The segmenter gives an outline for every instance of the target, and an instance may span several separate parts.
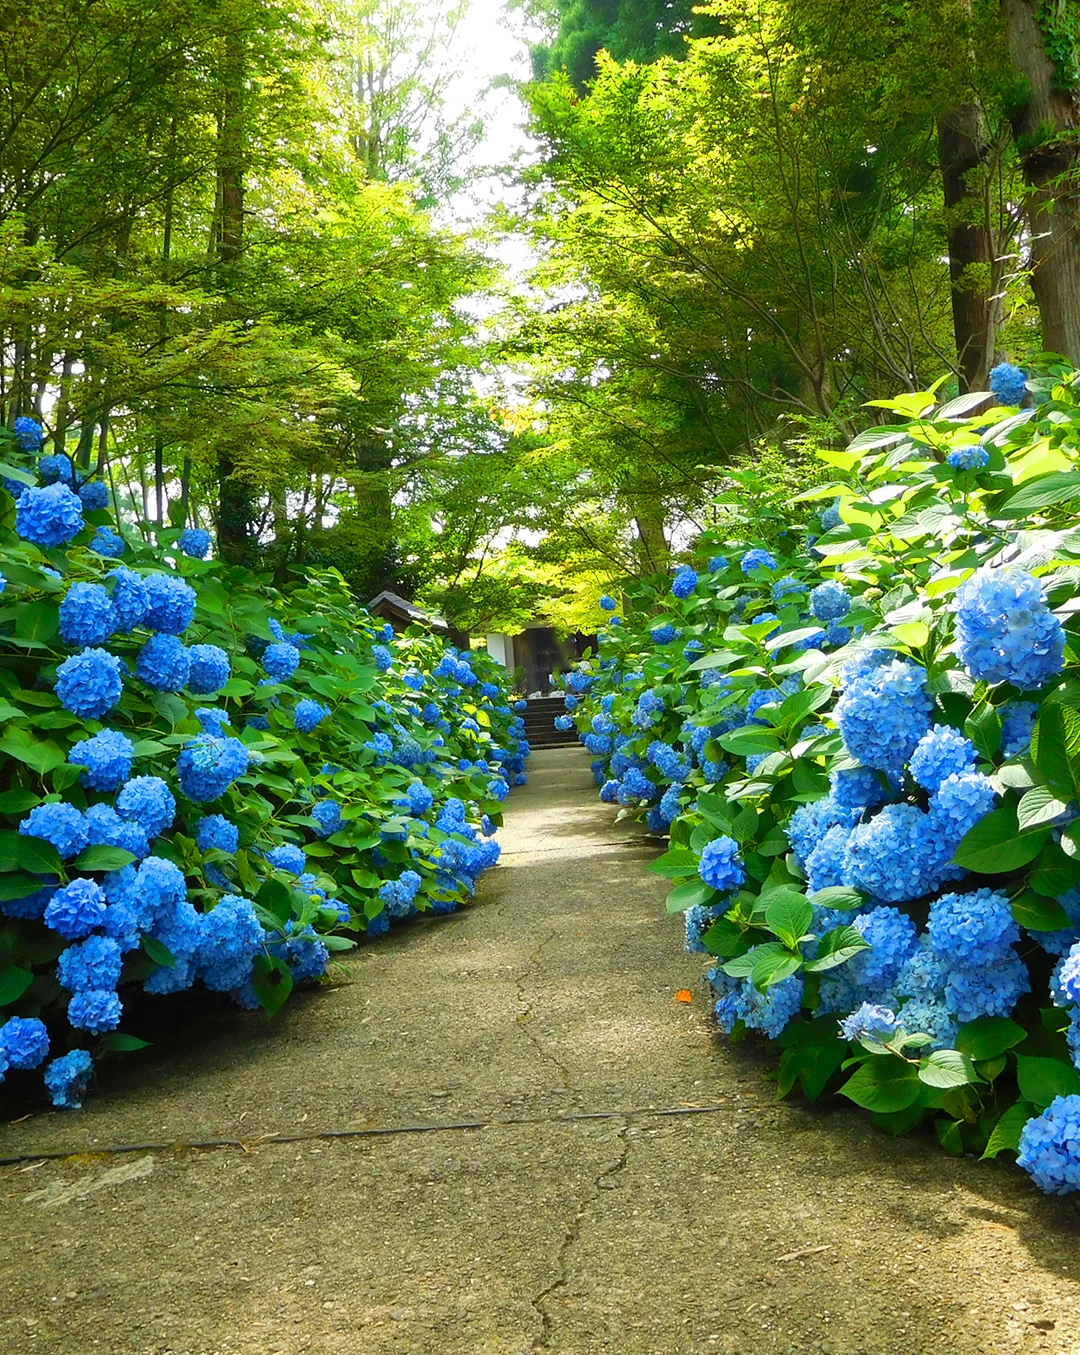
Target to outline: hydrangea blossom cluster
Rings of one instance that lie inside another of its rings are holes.
[[[992,683],[1008,682],[1024,691],[1038,688],[1062,670],[1064,658],[1065,636],[1060,622],[1050,610],[1039,582],[1019,568],[995,569],[985,567],[976,571],[957,591],[954,603],[957,652],[971,676]]]

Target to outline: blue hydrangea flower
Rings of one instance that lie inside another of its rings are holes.
[[[859,817],[858,810],[843,805],[831,796],[799,806],[784,828],[797,863],[804,870],[809,856],[830,828],[838,824],[851,828]]]
[[[104,730],[90,738],[80,741],[73,745],[68,755],[68,763],[85,767],[79,778],[81,784],[86,788],[97,791],[115,791],[129,778],[134,754],[134,746],[130,739],[118,731]]]
[[[88,807],[85,816],[88,835],[88,845],[101,845],[116,846],[128,851],[140,859],[149,853],[149,841],[141,825],[122,819],[112,806],[99,804]]]
[[[119,983],[123,960],[121,949],[116,940],[106,936],[92,935],[62,951],[57,962],[57,977],[62,986],[73,993],[89,990],[115,989]]]
[[[717,555],[712,557],[708,560],[707,567],[709,574],[715,574],[729,567],[729,562],[727,558],[721,555]]]
[[[1041,585],[1032,576],[1017,568],[995,569],[985,567],[976,571],[957,591],[953,604],[958,655],[972,677],[994,683],[1009,682],[1025,691],[1040,686],[1062,670],[1065,640],[1061,623],[1049,609]]]
[[[91,541],[89,547],[94,553],[106,558],[117,559],[122,557],[125,549],[124,539],[109,527],[101,524],[96,530],[95,535]]]
[[[38,474],[43,483],[47,485],[58,483],[73,485],[75,477],[72,462],[68,456],[61,453],[41,457],[38,463]]]
[[[561,732],[568,732],[574,729],[574,723],[572,718],[568,713],[554,717],[554,728]]]
[[[210,549],[211,539],[209,532],[200,528],[186,528],[181,533],[177,541],[178,548],[187,556],[197,559],[204,559]]]
[[[117,630],[127,634],[145,622],[150,605],[149,598],[142,576],[128,568],[121,566],[109,571],[106,577],[113,581],[111,598],[117,619]]]
[[[1004,957],[990,966],[955,964],[947,970],[943,993],[945,1003],[950,1013],[963,1024],[987,1016],[1008,1016],[1013,1012],[1022,995],[1030,991],[1030,979],[1026,965],[1015,952],[1009,951]]]
[[[807,857],[805,868],[808,888],[812,891],[837,886],[843,883],[846,855],[851,829],[840,825],[834,825],[828,829]],[[748,758],[747,769],[752,775],[753,769]]]
[[[670,623],[664,623],[651,629],[650,634],[654,644],[658,646],[663,646],[671,643],[681,637],[681,631]]]
[[[952,449],[946,456],[946,463],[955,470],[978,470],[984,468],[988,462],[989,456],[987,449],[977,443]]]
[[[377,669],[381,672],[386,672],[392,667],[393,661],[393,656],[390,650],[384,645],[373,645],[373,658]]]
[[[83,718],[100,719],[119,702],[123,689],[121,659],[101,648],[87,648],[65,660],[57,669],[56,695],[64,708]]]
[[[671,592],[677,599],[684,600],[690,597],[695,591],[698,581],[698,576],[695,570],[689,565],[683,565],[675,574],[671,587]]]
[[[974,771],[977,756],[974,744],[959,731],[949,726],[937,724],[923,735],[911,756],[909,769],[913,778],[928,791],[936,792],[944,781],[953,774],[961,776]]]
[[[1021,1132],[1017,1162],[1032,1178],[1037,1186],[1046,1193],[1064,1195],[1080,1189],[1080,1095],[1057,1096],[1047,1109],[1027,1121]]]
[[[84,990],[75,994],[68,1003],[67,1016],[70,1026],[84,1030],[91,1034],[98,1035],[118,1028],[122,1013],[122,1003],[115,990]]]
[[[275,847],[268,852],[266,856],[267,861],[275,868],[290,872],[298,876],[306,870],[306,858],[302,849],[295,845],[286,843]]]
[[[1054,979],[1054,998],[1056,1005],[1080,1005],[1080,943],[1073,945],[1056,971]]]
[[[729,892],[741,886],[745,880],[745,871],[739,856],[739,845],[729,836],[721,836],[706,844],[702,851],[698,866],[698,873],[704,882],[720,892]]]
[[[1038,705],[1033,702],[1013,701],[1002,706],[999,711],[1002,721],[1002,737],[1001,752],[1003,757],[1010,758],[1026,752],[1030,747]]]
[[[988,778],[979,773],[970,772],[959,775],[951,773],[940,785],[930,802],[930,817],[933,828],[941,834],[943,852],[947,843],[950,858],[964,835],[993,808],[996,796],[993,785]]]
[[[330,708],[310,698],[303,698],[297,704],[294,711],[294,724],[296,729],[303,734],[311,733],[322,721],[330,715]]]
[[[95,511],[103,509],[108,506],[110,495],[108,486],[102,481],[97,480],[84,483],[78,490],[78,495],[85,511]]]
[[[187,685],[190,691],[198,696],[216,693],[229,679],[231,670],[228,656],[224,650],[212,644],[194,644],[187,649],[190,665]]]
[[[856,917],[851,925],[860,932],[872,949],[857,953],[849,963],[852,976],[857,983],[872,991],[886,991],[892,986],[905,962],[913,955],[918,943],[918,931],[910,916],[893,907],[879,906]]]
[[[220,813],[202,817],[197,826],[196,833],[196,844],[201,851],[217,849],[233,854],[238,850],[239,840],[238,828]]]
[[[177,692],[187,685],[191,669],[191,656],[189,651],[178,638],[170,634],[156,633],[150,637],[140,650],[136,660],[135,674],[150,688],[164,692]]]
[[[889,1008],[864,1001],[856,1011],[840,1022],[841,1036],[846,1040],[854,1042],[867,1038],[881,1045],[887,1042],[897,1033],[898,1025],[896,1014]]]
[[[943,861],[930,816],[913,804],[887,804],[870,822],[857,824],[850,832],[843,866],[842,883],[886,903],[908,902],[929,892],[938,883],[940,870],[953,854],[951,846]]]
[[[272,679],[282,682],[287,681],[296,670],[300,662],[300,650],[289,642],[278,642],[268,646],[262,655],[262,665]]]
[[[191,624],[196,603],[195,590],[182,579],[175,576],[157,573],[145,576],[144,581],[149,604],[145,624],[151,629],[170,636],[179,635]]]
[[[184,875],[174,863],[163,858],[149,856],[140,865],[135,873],[132,885],[131,897],[138,911],[141,930],[155,929],[161,919],[172,917],[175,921],[178,909],[186,902],[187,891]]]
[[[203,732],[186,743],[177,760],[177,772],[181,792],[196,803],[216,800],[240,777],[246,773],[249,760],[248,750],[239,739]]]
[[[924,1051],[954,1047],[959,1024],[944,1002],[943,998],[930,994],[911,998],[905,1002],[898,1016],[900,1027],[905,1034],[925,1034],[931,1037],[931,1041]]]
[[[51,1061],[44,1070],[44,1080],[54,1107],[67,1109],[80,1109],[93,1071],[93,1061],[87,1051],[79,1049]]]
[[[35,806],[20,823],[18,831],[22,834],[37,837],[49,842],[54,846],[63,860],[69,860],[78,855],[87,844],[87,830],[84,816],[78,808],[66,803],[47,803]]]
[[[36,1068],[46,1059],[49,1048],[49,1037],[44,1023],[39,1018],[24,1018],[12,1016],[0,1028],[0,1052],[10,1068],[25,1070]]]
[[[310,925],[298,929],[290,918],[282,932],[272,933],[269,939],[269,949],[272,954],[283,959],[289,967],[295,983],[313,981],[325,973],[329,960],[329,952],[324,941],[318,936]]]
[[[167,829],[174,820],[176,807],[174,798],[166,783],[160,778],[153,776],[141,776],[128,781],[120,791],[115,802],[117,811],[124,818],[137,822],[144,828],[149,839],[154,839]]]
[[[842,620],[851,609],[851,597],[841,584],[834,580],[827,580],[813,589],[810,595],[810,604],[814,617],[818,620],[826,623]]]
[[[599,599],[599,604],[602,609],[609,612],[613,612],[617,610],[618,604],[616,600],[609,595],[605,594]]]
[[[1006,958],[1011,947],[1020,937],[1019,929],[1012,916],[1008,897],[987,887],[965,894],[951,893],[938,898],[931,907],[927,927],[929,943],[937,955],[955,965],[963,965],[969,968],[995,964]]]
[[[989,374],[990,389],[1003,406],[1020,406],[1026,397],[1027,389],[1025,373],[1015,365],[1004,362],[993,367]]]
[[[40,422],[29,416],[21,416],[14,421],[13,429],[19,448],[23,451],[32,453],[38,451],[45,442],[45,432]]]
[[[16,505],[16,531],[24,539],[47,549],[65,544],[74,538],[83,527],[82,505],[77,495],[65,485],[57,483],[43,487],[28,487],[19,498]]]
[[[820,520],[823,532],[827,532],[841,525],[842,520],[839,507],[840,500],[838,496],[820,515]]]
[[[77,582],[71,585],[60,606],[58,614],[60,635],[68,643],[83,646],[100,645],[112,635],[116,628],[117,618],[112,601],[106,589],[101,585],[83,582]]]
[[[311,811],[311,815],[316,821],[316,834],[321,838],[328,838],[343,828],[344,824],[340,804],[334,799],[323,799],[314,805]]]
[[[85,878],[79,878],[56,890],[46,906],[44,917],[45,924],[68,940],[79,940],[100,926],[104,918],[106,907],[105,896],[96,882]]]
[[[255,959],[263,948],[264,934],[251,901],[234,894],[225,894],[204,917],[195,958],[198,975],[211,991],[227,992],[240,987],[250,979]]]
[[[774,557],[766,550],[759,548],[753,548],[744,554],[740,561],[740,566],[744,575],[748,575],[755,569],[777,570],[778,566]]]
[[[926,688],[926,671],[916,665],[896,660],[853,679],[845,686],[837,702],[834,715],[848,752],[865,766],[885,771],[901,772],[919,740],[929,727],[933,701]]]
[[[630,767],[626,772],[623,778],[619,793],[619,803],[627,806],[636,804],[643,800],[653,800],[659,797],[656,785],[637,767]]]
[[[838,806],[850,809],[876,808],[889,798],[889,792],[883,784],[881,776],[868,766],[834,771],[830,774],[831,797]]]

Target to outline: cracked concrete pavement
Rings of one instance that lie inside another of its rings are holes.
[[[529,784],[509,801],[501,867],[483,879],[476,906],[444,920],[411,925],[349,957],[340,981],[291,1003],[274,1024],[236,1011],[206,1011],[142,1054],[115,1062],[82,1113],[41,1113],[0,1130],[0,1154],[68,1150],[81,1156],[0,1169],[1,1351],[117,1355],[600,1355],[907,1355],[950,1350],[959,1355],[1080,1355],[1080,1252],[1076,1211],[1069,1201],[1044,1200],[1010,1167],[947,1159],[927,1140],[883,1138],[853,1109],[776,1104],[761,1051],[715,1040],[697,987],[701,963],[681,951],[680,920],[664,917],[664,882],[644,872],[655,848],[596,799],[584,754],[575,748],[534,754]],[[446,1124],[482,1121],[484,1128],[270,1144],[262,1135]],[[196,1151],[178,1145],[212,1137],[243,1138],[245,1148]],[[177,1144],[121,1157],[98,1155],[108,1144]],[[684,986],[696,992],[689,1007],[673,1000]]]

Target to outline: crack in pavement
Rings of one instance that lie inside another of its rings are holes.
[[[552,1065],[555,1069],[564,1090],[575,1094],[579,1089],[572,1084],[569,1070],[558,1058],[547,1045],[529,1026],[534,1004],[527,994],[525,985],[530,974],[539,964],[543,950],[559,934],[556,928],[540,941],[527,958],[522,969],[513,975],[518,1007],[515,1023],[532,1046],[539,1059]]]
[[[629,1154],[629,1120],[624,1118],[617,1132],[619,1152],[615,1160],[601,1171],[594,1180],[592,1192],[579,1206],[565,1233],[556,1257],[556,1275],[552,1282],[530,1298],[530,1303],[536,1312],[540,1322],[540,1331],[533,1344],[533,1352],[551,1350],[556,1321],[550,1309],[551,1298],[568,1285],[571,1271],[571,1253],[580,1239],[589,1209],[599,1200],[602,1190],[613,1188],[609,1183],[626,1168]]]

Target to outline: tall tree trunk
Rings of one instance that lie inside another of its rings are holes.
[[[242,254],[244,233],[245,90],[247,55],[242,37],[230,33],[226,38],[221,74],[221,100],[218,123],[218,192],[219,233],[217,250],[221,285],[228,292],[232,271]],[[251,486],[237,477],[235,461],[230,450],[222,448],[218,456],[218,549],[222,558],[229,564],[249,565],[254,562],[255,548],[252,526]]]
[[[961,104],[948,111],[938,122],[938,150],[947,220],[953,325],[962,392],[987,389],[989,369],[993,366],[996,335],[1003,318],[1001,299],[993,299],[994,288],[996,244],[988,217],[983,179],[990,151],[982,111],[974,104]]]
[[[1039,14],[1054,9],[1035,0],[1000,0],[1014,69],[1026,84],[1026,95],[1010,117],[1028,192],[1025,205],[1031,234],[1032,285],[1042,322],[1044,348],[1080,363],[1080,185],[1077,174],[1079,108],[1076,89],[1062,87],[1047,48]]]

